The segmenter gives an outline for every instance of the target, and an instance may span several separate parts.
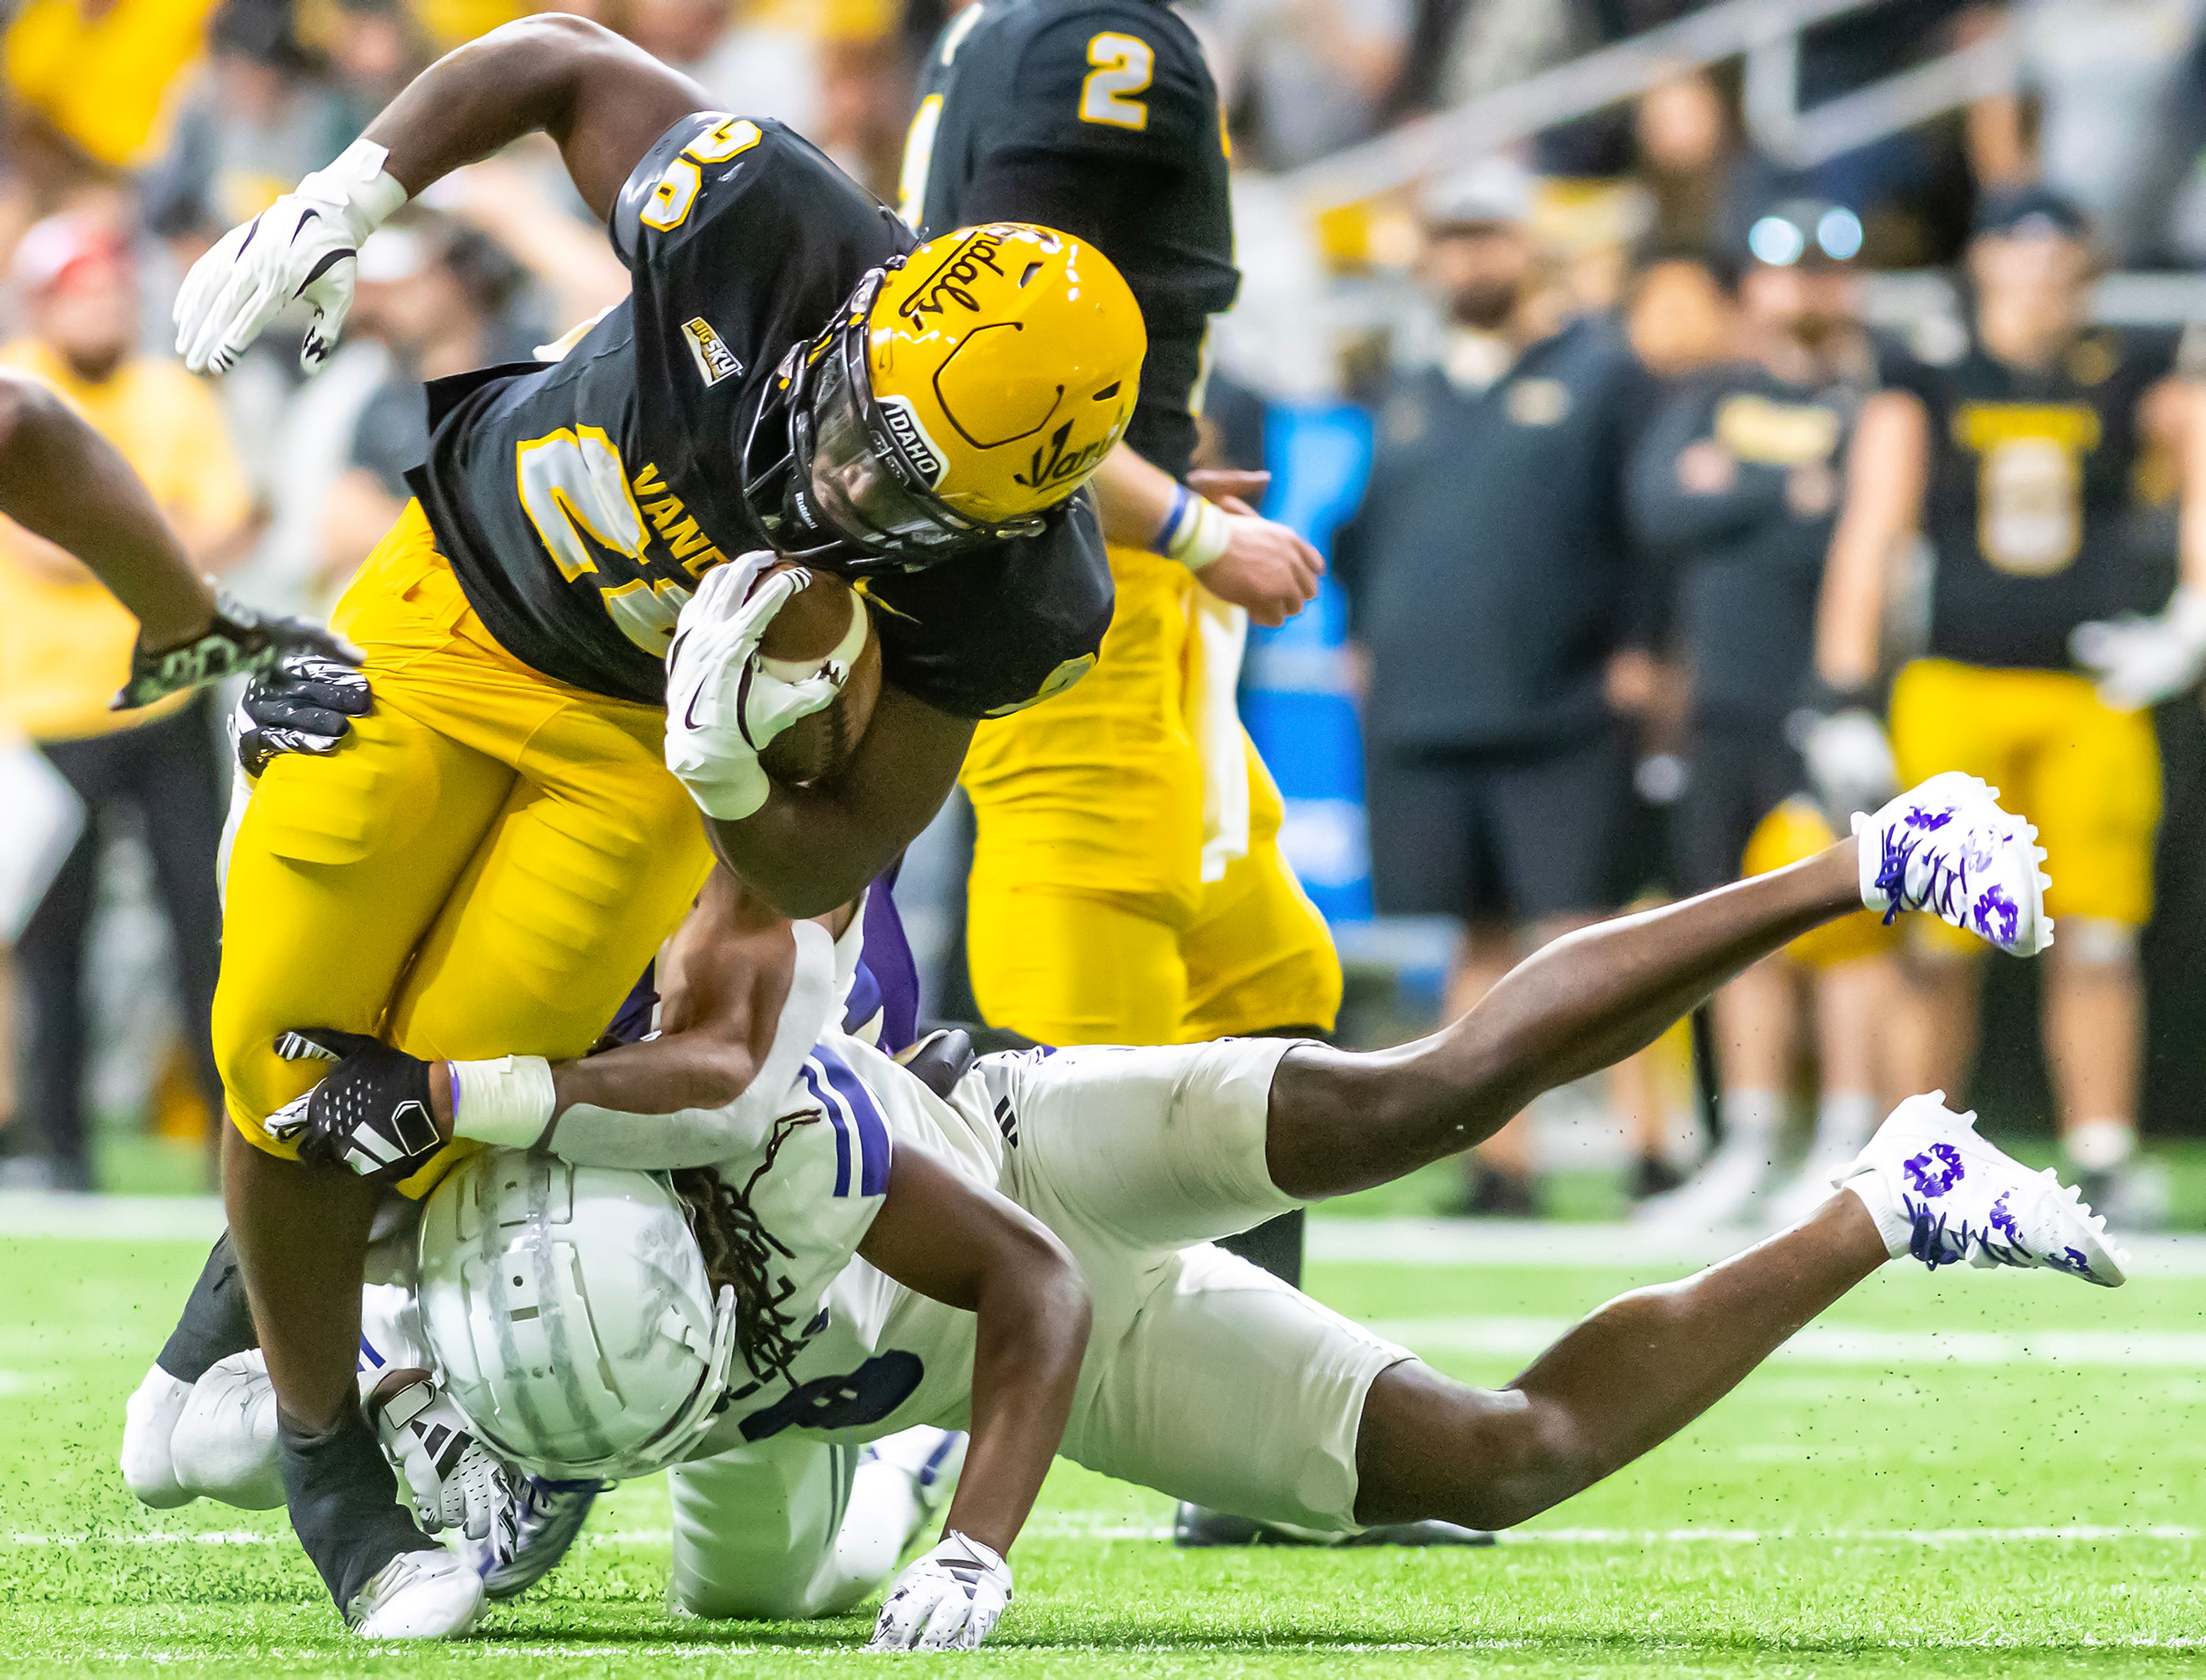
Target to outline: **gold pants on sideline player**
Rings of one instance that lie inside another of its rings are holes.
[[[702,825],[687,793],[663,766],[661,712],[570,688],[528,668],[494,643],[468,603],[418,504],[410,503],[341,600],[332,622],[365,651],[374,706],[332,756],[281,755],[268,766],[239,825],[228,861],[222,969],[212,1027],[230,1119],[253,1145],[280,1156],[296,1153],[265,1134],[265,1117],[319,1079],[322,1064],[283,1061],[272,1043],[284,1028],[321,1026],[375,1035],[425,1059],[462,1059],[519,1053],[566,1059],[585,1052],[696,895],[712,861]],[[422,1196],[470,1147],[456,1142],[400,1188]]]
[[[2001,803],[2025,813],[2037,826],[2052,885],[2046,893],[2046,909],[2056,919],[2096,920],[2139,929],[2150,919],[2153,898],[2153,855],[2162,799],[2160,755],[2149,712],[2117,711],[2100,699],[2090,678],[2068,671],[1979,667],[1940,658],[1920,658],[1907,664],[1895,679],[1889,714],[1899,778],[1907,786],[1941,770],[1961,770],[2000,789]],[[1923,918],[1914,935],[1930,946],[1972,954],[1977,947],[1967,936]]]
[[[1113,546],[1109,555],[1118,600],[1096,667],[1079,683],[1041,706],[981,725],[963,771],[978,828],[968,901],[968,948],[975,997],[986,1020],[1048,1044],[1172,1044],[1297,1025],[1331,1030],[1341,999],[1341,968],[1328,932],[1276,843],[1284,809],[1275,784],[1243,736],[1250,783],[1249,850],[1212,883],[1202,880],[1203,769],[1194,720],[1201,688],[1201,650],[1192,617],[1196,582],[1184,567],[1156,555]]]
[[[1762,819],[1750,835],[1739,865],[1742,878],[1767,873],[1806,861],[1835,843],[1839,837],[1821,806],[1805,795],[1798,795],[1782,801]],[[1793,940],[1781,954],[1789,960],[1810,967],[1835,966],[1898,951],[1899,942],[1896,927],[1887,927],[1879,914],[1864,909],[1829,923]]]

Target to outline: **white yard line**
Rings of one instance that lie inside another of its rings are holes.
[[[188,1241],[208,1245],[224,1229],[224,1216],[220,1198],[211,1196],[66,1195],[33,1191],[0,1191],[0,1238],[60,1237],[91,1241],[129,1242]]]
[[[1504,1545],[1631,1548],[1678,1545],[1756,1546],[1768,1544],[1888,1544],[1935,1547],[1975,1544],[2099,1544],[2131,1541],[2196,1542],[2206,1539],[2206,1529],[2187,1525],[2076,1525],[2043,1527],[1914,1528],[1769,1528],[1708,1527],[1653,1529],[1563,1527],[1512,1530],[1499,1536]],[[88,1545],[247,1546],[294,1544],[287,1527],[265,1529],[154,1530],[128,1534],[57,1534],[21,1530],[0,1535],[0,1546],[78,1547]],[[1043,1516],[1025,1528],[1026,1537],[1044,1540],[1168,1541],[1171,1526],[1144,1522]],[[578,1544],[593,1547],[668,1546],[673,1535],[668,1528],[587,1529]]]
[[[1314,1260],[1459,1266],[1504,1266],[1538,1269],[1701,1265],[1733,1253],[1760,1233],[1740,1230],[1680,1230],[1633,1224],[1320,1217],[1309,1222],[1309,1251]],[[69,1196],[24,1191],[0,1191],[0,1238],[55,1237],[107,1242],[212,1241],[224,1224],[221,1202],[216,1196]],[[2135,1277],[2206,1277],[2206,1233],[2126,1237]]]

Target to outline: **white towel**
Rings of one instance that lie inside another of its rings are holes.
[[[1201,878],[1206,884],[1220,879],[1231,863],[1246,855],[1249,846],[1249,787],[1244,736],[1237,708],[1237,688],[1249,624],[1246,611],[1198,587],[1194,593],[1194,631],[1199,655],[1190,725],[1197,743],[1203,777],[1203,837]]]
[[[20,736],[0,737],[0,807],[9,812],[9,821],[0,828],[0,942],[12,943],[20,935],[82,831],[85,815],[81,801],[70,785],[40,752]]]

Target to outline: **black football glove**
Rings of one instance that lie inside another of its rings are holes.
[[[130,677],[110,705],[117,710],[141,707],[162,698],[236,674],[264,670],[288,654],[310,655],[337,664],[358,666],[365,657],[354,646],[319,626],[301,618],[258,613],[218,587],[214,591],[216,611],[208,630],[193,640],[160,652],[148,651],[141,642],[133,649]]]
[[[335,751],[350,729],[349,718],[365,715],[373,708],[368,680],[361,670],[317,654],[291,653],[254,677],[242,694],[229,721],[231,745],[241,766],[248,777],[257,778],[274,757],[292,752],[324,756]]]
[[[428,1063],[398,1051],[368,1036],[331,1029],[311,1028],[285,1032],[276,1040],[276,1052],[287,1060],[322,1059],[337,1063],[319,1085],[270,1116],[265,1130],[277,1141],[295,1142],[301,1160],[315,1165],[340,1165],[374,1183],[392,1186],[418,1171],[444,1147],[432,1118]]]

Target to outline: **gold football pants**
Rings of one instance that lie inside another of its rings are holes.
[[[375,1035],[424,1059],[466,1059],[516,1053],[568,1059],[585,1052],[692,901],[711,865],[706,832],[693,803],[662,764],[663,712],[564,687],[525,666],[495,644],[468,604],[418,505],[410,504],[340,602],[333,623],[366,651],[374,706],[331,756],[282,755],[268,766],[238,827],[228,862],[222,970],[212,1027],[230,1119],[253,1144],[277,1155],[296,1153],[265,1134],[265,1117],[317,1081],[326,1064],[283,1061],[272,1044],[284,1028],[320,1026]],[[419,1197],[471,1146],[460,1142],[400,1188]]]
[[[1117,607],[1096,667],[1078,684],[1036,707],[980,726],[962,778],[976,810],[977,837],[969,891],[967,938],[975,996],[987,1021],[1050,1044],[1173,1044],[1293,1025],[1332,1028],[1342,996],[1340,967],[1328,931],[1278,847],[1282,801],[1253,746],[1243,739],[1250,784],[1249,849],[1213,882],[1202,881],[1203,771],[1192,722],[1201,677],[1190,606],[1195,583],[1183,567],[1152,554],[1111,549]]]
[[[2054,917],[2103,920],[2133,928],[2145,925],[2152,911],[2154,849],[2162,800],[2161,759],[2149,712],[2117,711],[2101,700],[2090,679],[2070,671],[1979,667],[1938,658],[1921,658],[1905,666],[1894,682],[1890,710],[1891,733],[1900,781],[1908,786],[1939,771],[1960,769],[2000,789],[2000,804],[2036,825],[2051,884],[2045,895],[2045,908]],[[1973,954],[1982,948],[1970,936],[1927,917],[1917,919],[1910,935],[1935,947]]]

